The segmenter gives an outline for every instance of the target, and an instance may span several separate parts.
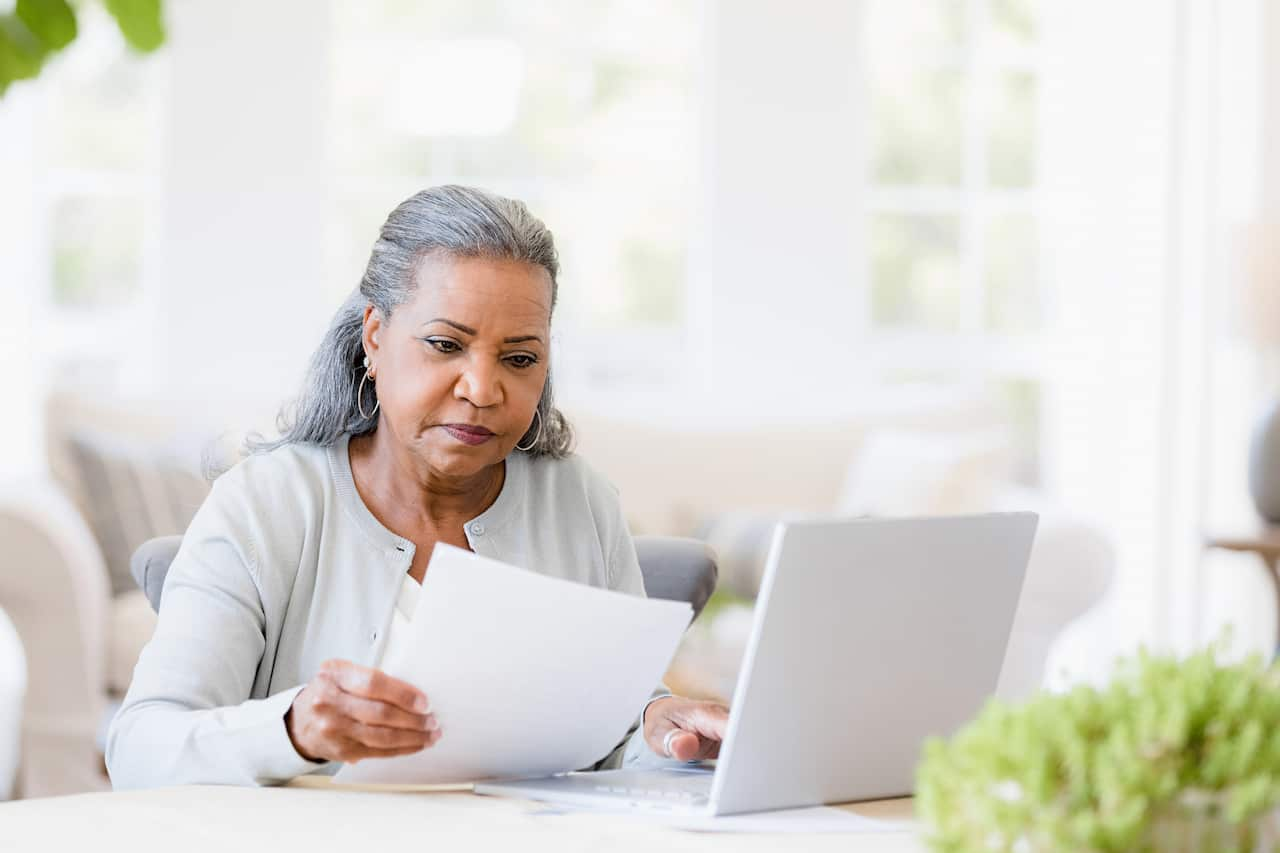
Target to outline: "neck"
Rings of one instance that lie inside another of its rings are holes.
[[[446,475],[431,468],[394,440],[388,429],[380,428],[371,434],[355,437],[349,442],[353,473],[363,490],[385,505],[433,521],[445,519],[474,517],[489,507],[500,493],[505,477],[505,463],[485,467],[472,475],[461,477]]]

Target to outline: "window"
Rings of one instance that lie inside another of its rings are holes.
[[[41,301],[51,337],[41,343],[51,348],[50,359],[66,380],[97,381],[112,376],[112,358],[122,358],[130,319],[143,302],[144,252],[156,223],[156,157],[153,149],[158,109],[157,62],[130,53],[113,20],[99,4],[87,4],[78,9],[79,35],[74,45],[54,59],[41,77],[35,131],[40,193],[37,203],[45,241],[47,288]]]
[[[867,242],[868,315],[875,335],[885,346],[901,350],[907,369],[889,380],[956,381],[953,369],[979,368],[999,392],[1020,446],[1022,479],[1034,482],[1037,476],[1039,355],[1036,339],[1044,309],[1038,273],[1036,168],[1038,89],[1036,56],[1037,12],[1035,0],[924,0],[912,3],[870,0],[866,24],[870,118]]]
[[[574,0],[549,6],[513,0],[418,2],[333,0],[332,200],[326,241],[334,295],[349,293],[358,283],[380,223],[396,203],[425,186],[451,181],[478,185],[525,200],[555,232],[563,263],[558,333],[562,337],[679,335],[685,323],[687,238],[694,163],[693,59],[696,45],[697,4],[691,0],[633,2]]]

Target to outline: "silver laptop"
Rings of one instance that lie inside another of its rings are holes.
[[[975,714],[996,688],[1038,520],[1033,512],[932,518],[811,520],[780,524],[775,533],[719,759],[712,764],[562,774],[554,777],[476,784],[476,792],[574,804],[720,815],[909,795],[923,740],[932,735],[949,735]]]

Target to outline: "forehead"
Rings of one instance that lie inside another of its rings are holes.
[[[414,275],[416,290],[410,301],[395,312],[418,325],[435,318],[443,318],[474,328],[481,334],[488,332],[510,334],[515,327],[520,331],[545,329],[550,323],[552,286],[549,273],[538,265],[507,259],[429,255],[420,260]]]

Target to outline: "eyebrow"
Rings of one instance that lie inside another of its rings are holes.
[[[478,333],[475,329],[445,318],[434,318],[423,325],[429,325],[432,323],[442,323],[454,328],[466,334],[474,336]],[[507,337],[503,339],[503,343],[519,343],[531,341],[542,342],[542,338],[537,335],[524,335]]]

